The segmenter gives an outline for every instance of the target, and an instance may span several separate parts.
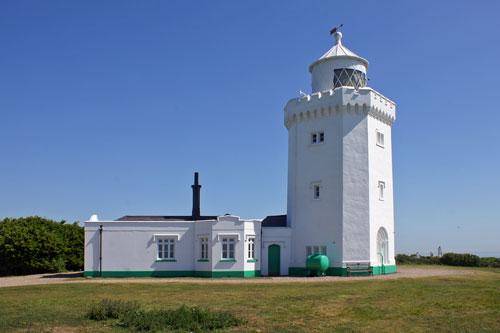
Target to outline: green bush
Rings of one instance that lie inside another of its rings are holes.
[[[478,267],[480,264],[481,259],[478,256],[470,254],[445,253],[442,257],[440,262],[444,265],[457,266],[463,266]]]
[[[134,302],[121,301],[119,300],[104,299],[99,302],[92,304],[89,308],[86,315],[87,318],[94,320],[118,319],[121,316],[131,315],[138,311],[140,307],[138,303]]]
[[[440,259],[439,257],[433,256],[420,256],[419,258],[415,255],[398,254],[395,259],[396,259],[396,264],[441,264]]]
[[[139,305],[134,302],[116,301],[105,299],[92,305],[87,312],[86,317],[93,320],[97,320],[118,319],[117,324],[122,327],[139,331],[186,331],[193,332],[197,331],[216,330],[237,326],[246,322],[236,317],[229,312],[217,311],[213,311],[200,307],[189,307],[184,305],[177,309],[173,310],[162,310],[160,309],[148,310],[141,309]]]
[[[489,267],[500,268],[500,258],[492,257],[484,257],[480,258],[480,266],[483,267]]]
[[[58,222],[36,216],[32,217],[13,219],[6,218],[0,222],[0,276],[31,274],[50,272],[60,272],[66,270],[82,270],[84,257],[84,228],[75,223],[66,225],[64,221]]]

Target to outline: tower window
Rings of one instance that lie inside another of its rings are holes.
[[[383,148],[384,146],[384,134],[378,130],[376,132],[376,144],[381,147]]]
[[[385,186],[385,182],[380,181],[378,182],[379,196],[379,200],[384,200],[384,194]]]
[[[315,132],[311,134],[311,144],[315,144],[322,143],[325,141],[325,135],[323,131],[318,131],[320,132]]]
[[[320,197],[320,185],[318,184],[314,184],[313,187],[313,199],[319,199]]]

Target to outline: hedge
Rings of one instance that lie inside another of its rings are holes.
[[[32,274],[51,272],[59,272],[67,270],[82,270],[84,258],[84,228],[78,225],[78,223],[68,224],[64,220],[60,222],[36,216],[23,218],[7,219],[0,221],[0,276]]]

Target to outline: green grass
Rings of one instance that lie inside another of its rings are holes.
[[[382,280],[373,279],[314,283],[250,284],[206,284],[186,283],[150,284],[124,283],[112,284],[82,283],[0,288],[0,331],[14,331],[24,329],[36,331],[66,330],[71,327],[76,327],[77,331],[100,332],[126,331],[105,321],[99,322],[84,318],[90,305],[105,298],[138,302],[146,310],[169,310],[176,309],[183,305],[198,306],[215,311],[229,311],[237,317],[245,320],[246,324],[228,330],[233,331],[277,331],[284,332],[307,331],[385,331],[418,332],[441,331],[447,332],[468,331],[500,331],[500,268],[466,268],[476,273],[468,276],[455,276]]]

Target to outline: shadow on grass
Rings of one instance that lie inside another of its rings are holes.
[[[42,278],[47,279],[67,278],[77,278],[85,276],[83,272],[66,272],[64,273],[59,273],[46,275],[42,276]]]

